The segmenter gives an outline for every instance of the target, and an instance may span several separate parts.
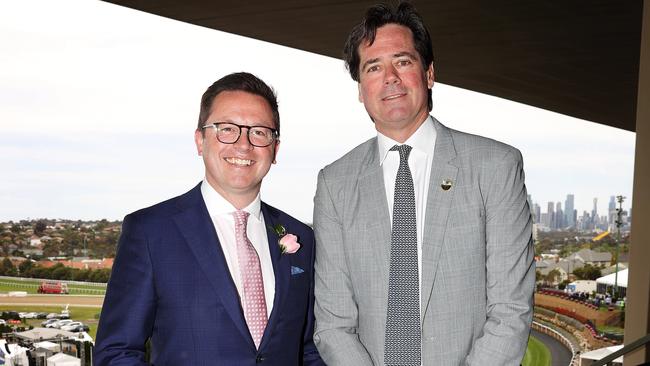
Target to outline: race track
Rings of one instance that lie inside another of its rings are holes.
[[[27,294],[29,295],[16,297],[10,296],[0,296],[0,305],[37,305],[41,306],[56,305],[65,305],[87,307],[101,307],[105,296],[87,295],[43,295]]]
[[[572,356],[571,351],[567,348],[561,343],[550,336],[534,330],[533,329],[531,335],[538,339],[540,341],[548,348],[551,354],[551,366],[569,366]]]

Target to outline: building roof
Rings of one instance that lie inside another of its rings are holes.
[[[568,257],[573,258],[583,261],[584,263],[597,262],[610,262],[612,258],[612,254],[608,252],[597,252],[590,249],[582,249]]]
[[[587,3],[570,1],[554,4],[542,1],[476,2],[472,1],[414,0],[414,4],[427,24],[432,38],[435,59],[436,81],[635,132],[640,55],[643,0],[614,1],[606,0],[593,0]],[[360,21],[368,6],[379,2],[360,0],[351,1],[323,0],[309,2],[252,0],[248,1],[164,0],[153,1],[131,0],[106,0],[109,2],[197,25],[341,59],[344,41],[351,28]],[[605,70],[607,75],[607,87],[602,84]]]
[[[584,266],[584,263],[579,260],[573,259],[562,259],[556,263],[555,264],[555,265],[550,267],[551,269],[556,268],[560,269],[565,273],[573,273],[574,269],[580,268]]]
[[[601,274],[604,276],[615,272],[616,270],[616,265],[611,265],[611,266],[601,269]],[[619,263],[618,268],[619,271],[623,270],[628,268],[628,264],[626,263]]]
[[[580,359],[593,360],[600,360],[605,357],[621,349],[624,345],[618,345],[616,346],[612,346],[598,349],[583,353],[580,355]],[[620,356],[612,362],[623,363],[623,356]]]
[[[75,338],[76,334],[75,333],[62,330],[54,328],[42,328],[38,327],[31,330],[20,332],[15,333],[18,337],[26,340],[37,341],[49,340],[53,339],[62,338]]]

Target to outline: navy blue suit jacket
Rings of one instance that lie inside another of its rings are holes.
[[[281,224],[288,232],[298,236],[301,247],[295,254],[281,254],[277,235],[269,228],[268,235],[276,285],[273,308],[258,351],[247,328],[236,288],[231,276],[214,227],[202,197],[199,184],[186,194],[125,216],[117,253],[102,310],[94,355],[94,365],[145,365],[145,341],[151,337],[151,365],[275,365],[280,366],[303,365],[324,365],[312,341],[313,325],[313,279],[314,237],[311,228],[288,215],[262,202],[261,207],[267,226]]]

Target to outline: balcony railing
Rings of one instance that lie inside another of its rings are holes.
[[[643,337],[637,340],[626,345],[619,350],[595,362],[590,366],[603,366],[610,365],[612,361],[621,356],[627,354],[644,345],[650,342],[650,334],[648,334]]]

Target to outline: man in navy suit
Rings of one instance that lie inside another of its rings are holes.
[[[308,226],[260,200],[260,188],[264,177],[274,163],[279,145],[280,122],[276,97],[272,89],[257,77],[247,73],[236,73],[224,77],[209,87],[202,97],[200,115],[195,137],[198,154],[204,158],[205,179],[187,193],[126,216],[100,320],[94,357],[94,365],[145,365],[145,342],[151,341],[150,363],[158,365],[324,365],[312,341],[313,325],[313,281],[314,235]]]

